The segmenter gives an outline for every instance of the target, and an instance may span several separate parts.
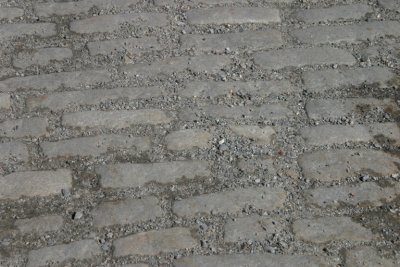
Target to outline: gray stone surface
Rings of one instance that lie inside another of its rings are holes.
[[[28,51],[22,52],[16,55],[13,60],[13,65],[17,68],[25,68],[29,67],[33,65],[43,65],[43,66],[48,64],[52,61],[60,61],[71,58],[73,54],[72,50],[68,48],[63,48],[51,47],[49,48],[44,48],[38,49],[34,51]]]
[[[12,19],[20,17],[24,15],[24,10],[19,8],[9,8],[3,7],[5,8],[0,8],[0,19]]]
[[[0,93],[0,110],[3,109],[10,109],[11,107],[11,99],[9,94],[5,93]]]
[[[392,259],[387,259],[379,256],[376,250],[371,247],[363,246],[359,246],[361,247],[356,247],[352,249],[347,250],[345,254],[346,261],[346,266],[351,267],[373,267],[377,266],[384,267],[392,267],[399,266],[400,262]]]
[[[378,3],[383,7],[387,9],[390,9],[395,11],[400,12],[400,3],[396,0],[378,0]]]
[[[10,141],[12,142],[8,142],[0,143],[0,162],[14,161],[18,162],[23,161],[27,161],[29,157],[27,146],[20,142]]]
[[[52,23],[36,23],[32,24],[28,23],[17,23],[13,24],[4,24],[0,25],[0,41],[8,41],[14,38],[19,37],[23,37],[27,35],[31,35],[43,37],[48,37],[52,36],[56,34],[56,25]]]
[[[132,54],[137,54],[141,52],[156,50],[161,50],[162,46],[155,37],[144,37],[140,38],[117,39],[113,40],[101,41],[90,42],[87,44],[89,51],[91,55],[106,55],[118,52],[126,52]]]
[[[268,145],[273,143],[276,134],[275,130],[271,127],[270,126],[266,126],[262,128],[258,126],[250,125],[242,125],[244,126],[237,125],[234,125],[230,126],[231,131],[238,135],[256,142],[257,144],[264,145]]]
[[[0,123],[0,136],[5,137],[13,137],[17,138],[26,137],[37,137],[44,136],[48,134],[47,130],[48,122],[47,118],[42,118],[36,117],[34,118],[28,118],[13,120],[8,120]]]
[[[205,149],[211,147],[211,139],[212,135],[208,132],[200,129],[186,129],[172,132],[165,137],[166,144],[169,150],[185,150],[195,148]]]
[[[18,230],[23,234],[29,234],[34,233],[40,235],[45,234],[43,233],[54,231],[60,231],[64,224],[64,220],[62,216],[56,215],[44,215],[46,216],[42,216],[24,219],[20,219],[15,222],[15,225]]]

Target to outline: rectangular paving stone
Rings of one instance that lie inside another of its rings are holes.
[[[254,106],[237,106],[229,107],[218,105],[211,105],[200,107],[193,109],[180,112],[179,115],[181,120],[197,120],[203,117],[219,118],[232,119],[262,119],[273,120],[284,119],[289,117],[293,115],[292,111],[286,107],[280,104],[266,104],[258,107]]]
[[[348,65],[355,65],[356,60],[351,53],[341,49],[325,47],[326,48],[316,47],[314,48],[290,48],[281,50],[277,50],[265,52],[258,52],[254,54],[254,62],[262,68],[270,70],[288,67],[294,67],[298,68],[310,65],[327,65],[331,64]]]
[[[378,3],[383,7],[386,9],[390,9],[394,10],[398,12],[400,12],[400,2],[399,2],[396,0],[378,0]]]
[[[208,132],[204,130],[198,129],[186,129],[172,132],[165,137],[165,141],[167,145],[167,149],[176,151],[183,150],[188,150],[194,148],[206,149],[210,147],[212,143],[210,143],[212,135]]]
[[[0,41],[7,41],[13,38],[18,37],[23,37],[27,35],[32,35],[42,37],[48,37],[52,36],[56,34],[56,24],[52,23],[17,23],[13,24],[4,24],[0,25]]]
[[[360,246],[345,251],[345,262],[346,266],[351,267],[374,267],[378,266],[385,267],[394,267],[400,265],[400,260],[392,259],[388,259],[381,257],[373,247]]]
[[[86,0],[81,1],[63,2],[50,2],[34,4],[34,10],[36,15],[42,17],[48,17],[54,15],[58,15],[62,16],[67,15],[77,15],[81,13],[88,13],[91,8],[96,7],[103,10],[105,9],[120,8],[125,8],[135,4],[139,2],[140,0]]]
[[[388,87],[391,81],[395,79],[396,75],[387,68],[381,67],[370,67],[368,68],[355,69],[339,70],[332,70],[310,71],[303,73],[303,80],[306,90],[312,92],[323,92],[330,89],[334,89],[343,87],[360,86],[364,84],[372,85],[382,88]]]
[[[26,137],[37,137],[44,136],[48,134],[47,128],[48,126],[48,122],[47,118],[33,117],[35,118],[27,118],[12,120],[5,121],[0,124],[0,136],[3,137],[19,138]]]
[[[129,64],[121,67],[121,71],[129,77],[142,76],[151,76],[161,74],[170,75],[174,73],[181,72],[188,70],[194,72],[205,72],[214,73],[220,70],[224,67],[231,63],[229,56],[223,55],[203,55],[192,57],[182,56],[170,58],[165,60],[149,63],[143,63]]]
[[[60,169],[55,171],[29,171],[12,173],[4,176],[0,176],[0,199],[18,199],[23,196],[30,197],[40,196],[44,197],[56,194],[60,194],[62,189],[72,189],[72,176],[70,171],[65,169]]]
[[[18,89],[38,89],[55,90],[61,87],[71,88],[76,89],[83,89],[89,86],[93,86],[98,84],[107,82],[111,81],[111,75],[108,71],[104,70],[90,70],[88,71],[64,72],[47,74],[31,76],[10,78],[2,81],[0,81],[0,92],[7,92],[14,91]]]
[[[262,31],[247,31],[236,33],[214,34],[200,35],[202,34],[190,34],[181,36],[181,49],[193,49],[196,51],[205,51],[224,52],[226,48],[233,50],[241,49],[258,50],[279,47],[283,45],[282,37],[280,32],[276,30],[266,30]]]
[[[44,66],[48,64],[53,61],[61,61],[67,59],[72,58],[73,54],[72,49],[66,48],[48,47],[50,48],[43,48],[30,52],[21,52],[16,55],[13,59],[13,66],[19,68],[26,68],[35,65]]]
[[[160,27],[167,26],[169,22],[166,14],[160,13],[148,13],[145,12],[141,13],[129,13],[113,15],[106,15],[96,16],[85,19],[74,21],[70,23],[70,30],[74,32],[84,34],[104,32],[107,33],[111,33],[120,30],[122,26],[126,24],[144,27]]]
[[[353,206],[363,204],[370,206],[380,206],[385,202],[389,202],[395,199],[400,193],[400,186],[399,184],[389,187],[381,187],[372,182],[366,182],[352,186],[346,186],[348,185],[329,187],[322,187],[308,190],[304,193],[306,198],[307,203],[322,207],[333,206],[338,206],[342,203]]]
[[[4,93],[0,93],[0,110],[3,109],[10,109],[11,107],[11,101],[10,94]]]
[[[299,20],[308,23],[326,22],[330,21],[343,20],[358,20],[362,18],[369,13],[372,13],[373,11],[371,7],[365,4],[353,4],[351,5],[340,5],[334,6],[327,8],[316,8],[303,10],[299,10],[294,13],[294,17]]]
[[[0,9],[0,20],[3,19],[8,19],[8,20],[20,17],[24,15],[24,10],[20,8],[11,8],[3,7],[1,8]]]
[[[400,23],[395,21],[375,21],[362,24],[345,25],[337,26],[314,26],[304,29],[294,30],[291,34],[301,42],[311,44],[331,43],[348,42],[352,42],[372,40],[378,37],[389,36],[393,36],[397,37],[400,36]]]
[[[237,218],[228,220],[224,227],[224,242],[244,242],[249,240],[254,241],[265,241],[269,237],[273,235],[277,235],[283,230],[285,223],[282,219],[277,219],[264,216],[252,215],[250,216]]]
[[[309,118],[314,120],[331,119],[336,119],[346,117],[350,117],[353,115],[362,114],[370,112],[374,112],[379,109],[390,112],[397,112],[399,108],[394,100],[390,99],[359,98],[348,98],[346,99],[321,99],[311,100],[306,103],[306,108],[307,114]]]
[[[105,127],[109,129],[116,129],[125,128],[134,125],[146,124],[153,125],[168,123],[172,120],[164,111],[155,109],[144,109],[140,110],[129,110],[107,111],[87,111],[65,114],[62,118],[62,124],[66,127],[78,127],[82,128],[101,127]]]
[[[151,51],[156,50],[162,50],[162,45],[158,41],[156,37],[143,37],[141,38],[137,38],[119,39],[102,41],[88,42],[87,46],[91,55],[106,55],[118,52],[126,52],[132,54],[137,54],[141,52]]]
[[[271,211],[283,207],[286,199],[286,193],[283,189],[277,188],[253,188],[239,189],[215,193],[205,194],[177,201],[175,201],[172,208],[174,213],[182,217],[191,217],[202,214],[216,214],[225,213],[234,214],[238,213],[247,206],[251,206],[256,209],[260,209],[266,211]]]
[[[191,249],[197,246],[198,244],[197,240],[193,237],[189,228],[176,227],[174,228],[144,232],[117,239],[114,243],[115,249],[113,255],[117,257],[131,255],[157,255],[161,253],[171,253],[180,250]]]
[[[19,162],[22,161],[27,161],[29,158],[29,156],[27,148],[23,143],[19,142],[11,141],[13,142],[8,142],[0,143],[0,162],[15,161]]]
[[[387,140],[392,144],[396,146],[400,145],[400,129],[397,123],[373,123],[368,126],[370,133],[376,141],[377,140],[382,140],[382,137],[385,141]]]
[[[266,126],[262,128],[258,126],[254,125],[232,125],[228,128],[237,135],[244,137],[256,142],[256,144],[263,145],[267,145],[272,144],[275,138],[276,134],[275,130],[271,127],[270,126]]]
[[[94,257],[102,254],[101,248],[95,240],[91,240],[87,239],[87,240],[76,241],[68,244],[63,244],[52,246],[30,251],[28,255],[28,260],[27,267],[35,267],[48,265],[47,262],[56,263],[60,263],[64,261],[73,259],[78,260],[90,259]]]
[[[41,235],[47,232],[56,231],[60,231],[64,224],[64,220],[62,216],[56,215],[44,215],[46,216],[41,216],[30,218],[17,220],[15,223],[16,228],[23,234],[28,234],[33,233]]]
[[[142,186],[149,182],[166,183],[174,183],[181,179],[193,179],[197,177],[209,177],[211,174],[208,162],[204,161],[171,161],[173,162],[151,163],[136,164],[130,163],[124,163],[100,166],[96,168],[96,172],[101,176],[100,181],[102,187],[110,188],[133,187]]]
[[[322,218],[310,219],[304,219],[298,220],[293,223],[293,231],[297,239],[315,243],[325,243],[331,241],[343,240],[352,241],[371,241],[374,237],[373,233],[369,229],[365,228],[361,225],[359,223],[353,222],[351,218],[347,217],[320,217]]]
[[[228,82],[224,82],[206,81],[207,82],[198,81],[190,82],[185,85],[185,88],[179,91],[179,95],[187,97],[215,97],[227,95],[247,95],[245,94],[267,97],[273,95],[280,95],[286,93],[290,93],[296,91],[296,87],[292,86],[290,82],[286,80],[280,80],[278,81],[273,80],[269,81]]]
[[[187,19],[190,24],[233,24],[256,23],[268,24],[271,23],[277,23],[281,22],[280,14],[278,9],[265,8],[255,7],[257,8],[249,7],[242,7],[238,8],[230,7],[214,7],[216,8],[204,9],[193,9],[186,12]]]
[[[398,163],[400,163],[400,159],[385,152],[374,150],[361,150],[341,149],[343,150],[319,151],[306,153],[300,156],[298,161],[306,178],[322,181],[330,181],[339,180],[350,177],[369,174],[375,176],[388,176],[399,173]]]
[[[130,149],[134,148],[138,151],[146,151],[150,149],[151,143],[149,137],[142,137],[126,135],[120,135],[112,134],[110,135],[104,135],[89,137],[74,138],[67,140],[62,140],[54,142],[44,142],[40,144],[44,154],[49,158],[63,156],[69,157],[70,156],[98,156],[111,150],[122,149]]]
[[[32,96],[27,98],[26,103],[29,110],[33,110],[37,108],[45,108],[56,111],[65,109],[71,107],[77,107],[87,105],[97,105],[104,102],[121,99],[129,99],[129,100],[150,98],[165,95],[165,90],[159,87],[127,87],[111,89],[99,89],[79,91],[68,91],[50,94],[48,95]]]
[[[116,225],[130,224],[137,223],[143,221],[153,220],[157,218],[162,216],[162,210],[158,203],[158,199],[155,197],[146,197],[142,199],[131,199],[119,201],[112,201],[104,202],[99,205],[92,211],[93,221],[93,225],[96,227],[102,227]]]
[[[245,266],[260,267],[266,266],[281,267],[301,266],[302,267],[315,267],[328,266],[323,259],[315,256],[299,255],[276,255],[270,253],[266,254],[232,254],[204,256],[200,255],[190,256],[179,259],[174,263],[174,267],[196,267],[200,266],[205,267],[241,267]]]

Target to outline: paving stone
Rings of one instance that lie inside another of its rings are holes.
[[[9,8],[4,7],[0,8],[0,20],[2,19],[6,19],[10,20],[11,19],[18,18],[24,15],[24,10],[20,8]]]
[[[395,102],[391,99],[358,98],[349,98],[345,99],[320,99],[312,100],[306,103],[306,110],[309,118],[314,120],[331,119],[336,119],[346,117],[351,117],[352,115],[359,114],[361,115],[370,111],[384,110],[390,112],[396,112],[400,109]]]
[[[185,85],[185,88],[180,91],[179,94],[186,97],[215,97],[227,95],[229,96],[238,95],[256,95],[265,97],[284,94],[284,93],[288,93],[295,92],[296,88],[292,86],[290,82],[285,80],[279,81],[264,81],[234,82],[221,82],[209,81],[205,82],[199,81],[190,82]]]
[[[399,126],[395,123],[373,123],[375,124],[370,124],[368,127],[372,136],[377,140],[381,140],[382,137],[390,141],[390,143],[394,144],[396,146],[400,145],[400,131]]]
[[[29,158],[29,154],[26,145],[20,142],[16,142],[12,141],[13,142],[8,142],[0,143],[0,162],[5,162],[10,161],[10,160],[19,162],[22,161],[27,161]]]
[[[89,259],[101,255],[102,252],[97,242],[93,240],[83,240],[79,241],[76,241],[68,244],[64,244],[41,248],[41,249],[30,251],[28,255],[28,260],[27,267],[35,267],[49,265],[46,263],[59,263],[64,261],[73,259],[80,260]]]
[[[0,82],[0,92],[14,91],[18,89],[38,89],[55,90],[61,87],[71,88],[76,89],[83,89],[90,86],[111,81],[111,75],[108,71],[104,70],[92,70],[88,71],[64,72],[22,77],[16,77],[7,79]]]
[[[303,73],[303,79],[306,90],[312,92],[323,92],[330,89],[335,89],[343,87],[350,87],[354,86],[358,87],[364,84],[372,85],[382,88],[388,87],[391,81],[395,79],[395,74],[388,69],[383,67],[370,67],[368,68],[357,69],[337,70],[331,70],[311,71]]]
[[[0,25],[0,41],[7,41],[13,38],[18,37],[23,37],[27,35],[31,35],[43,37],[48,37],[52,36],[56,34],[56,24],[50,23],[17,23],[13,24],[4,24]]]
[[[140,264],[131,264],[123,265],[120,267],[149,267],[151,266],[146,264],[142,264],[138,263]]]
[[[362,24],[337,26],[314,26],[306,29],[294,30],[291,34],[302,43],[314,44],[329,43],[352,42],[372,40],[378,37],[387,36],[393,36],[397,37],[400,36],[400,23],[395,21],[375,21]]]
[[[210,147],[212,143],[210,143],[212,135],[208,132],[204,130],[198,129],[186,129],[172,132],[165,137],[165,140],[167,144],[167,149],[172,150],[186,150],[190,149],[195,148],[205,149]]]
[[[98,156],[111,150],[128,149],[135,148],[136,151],[146,151],[150,149],[151,143],[149,137],[140,137],[128,135],[120,135],[113,134],[109,135],[104,135],[89,137],[74,138],[67,140],[62,140],[55,142],[44,142],[40,144],[44,154],[48,157],[53,158],[51,157],[67,156],[65,157],[74,156]]]
[[[232,24],[255,23],[263,23],[261,24],[277,23],[281,22],[280,14],[278,9],[262,8],[258,7],[254,8],[250,7],[235,8],[229,7],[214,7],[216,8],[204,9],[192,9],[186,13],[187,19],[190,24]]]
[[[395,260],[391,259],[387,259],[379,256],[377,252],[374,248],[365,246],[361,246],[348,250],[346,250],[345,254],[345,258],[346,266],[351,267],[374,267],[378,266],[383,267],[392,267],[399,266],[400,262],[399,261],[395,262]]]
[[[73,54],[71,49],[67,48],[60,48],[53,47],[49,48],[42,48],[32,52],[23,52],[19,53],[14,57],[13,62],[13,66],[19,68],[26,68],[33,65],[37,65],[44,66],[48,64],[52,61],[61,61],[70,58],[72,58]]]
[[[390,187],[381,187],[372,182],[366,182],[352,186],[345,186],[324,187],[308,190],[304,193],[308,203],[323,207],[330,206],[338,206],[342,203],[350,205],[356,205],[365,204],[373,206],[380,206],[385,202],[389,202],[395,199],[400,193],[400,184]]]
[[[62,16],[67,15],[77,15],[81,13],[88,13],[92,7],[96,7],[100,9],[104,9],[121,8],[125,8],[135,4],[139,2],[140,0],[86,0],[81,1],[67,2],[50,2],[34,4],[34,10],[37,16],[48,17],[54,15],[58,15]]]
[[[11,99],[9,94],[5,93],[0,93],[0,110],[3,109],[10,109],[11,107]]]
[[[143,76],[151,76],[161,74],[170,75],[174,73],[181,72],[188,70],[195,72],[205,72],[214,73],[220,70],[227,65],[230,64],[231,60],[228,56],[222,55],[204,55],[200,56],[192,57],[183,56],[175,57],[160,61],[149,63],[143,63],[129,64],[121,67],[121,71],[125,73],[128,77]]]
[[[124,163],[101,166],[96,168],[96,172],[102,177],[100,181],[102,187],[118,188],[123,187],[131,187],[142,186],[149,182],[166,183],[175,183],[179,179],[193,179],[197,177],[209,177],[210,175],[209,163],[205,161],[174,161],[170,162],[137,164],[129,163]],[[134,177],[131,173],[135,173]]]
[[[191,249],[197,246],[198,242],[192,236],[190,228],[175,227],[170,229],[156,230],[140,233],[117,239],[114,243],[115,248],[114,253],[115,257],[131,255],[157,255],[161,253],[170,253],[179,250]]]
[[[34,117],[36,118],[26,118],[14,120],[10,120],[0,123],[0,136],[3,137],[21,138],[24,137],[38,137],[47,135],[48,120],[45,118]]]
[[[177,201],[173,205],[173,212],[179,216],[184,217],[182,216],[192,217],[198,214],[214,214],[225,213],[234,214],[238,213],[247,206],[249,206],[266,211],[271,211],[275,209],[280,208],[283,206],[286,199],[286,193],[283,189],[275,188],[249,188],[245,189],[241,188],[236,190],[201,195]]]
[[[58,215],[45,215],[47,216],[42,216],[25,219],[20,219],[15,222],[15,225],[18,230],[23,234],[28,234],[33,233],[41,235],[47,232],[54,231],[58,231],[63,227],[64,223],[63,217]]]
[[[294,13],[294,17],[301,21],[308,23],[326,22],[330,21],[343,20],[358,20],[363,18],[367,14],[373,12],[372,8],[365,4],[355,4],[351,5],[342,5],[334,6],[327,8],[317,8],[304,10],[300,10]]]
[[[368,174],[375,176],[388,176],[399,172],[398,164],[400,163],[400,159],[396,157],[381,151],[371,150],[361,150],[341,149],[343,150],[320,151],[305,153],[299,157],[299,163],[306,178],[323,181],[329,181],[340,180],[349,177]]]
[[[327,266],[323,259],[315,256],[299,255],[285,255],[263,254],[233,254],[229,255],[216,255],[206,256],[198,255],[181,258],[175,262],[174,267],[196,267],[200,266],[205,267],[212,267],[216,266],[223,267],[247,267],[245,266],[260,267],[268,266],[275,267],[290,267],[294,266],[303,267],[316,267]]]
[[[400,2],[399,2],[396,0],[378,0],[378,3],[383,7],[387,9],[390,9],[394,10],[398,12],[400,12]]]
[[[31,110],[38,108],[47,108],[51,110],[62,110],[71,107],[77,107],[85,105],[97,105],[104,102],[122,99],[127,99],[131,100],[138,99],[143,99],[155,97],[159,97],[165,94],[165,90],[159,87],[122,87],[124,88],[106,89],[99,89],[79,91],[70,91],[55,93],[47,95],[34,96],[28,97],[26,101],[27,107]]]
[[[148,13],[145,12],[141,13],[129,13],[113,15],[106,15],[96,16],[85,19],[75,21],[71,22],[70,26],[70,30],[77,33],[86,34],[103,32],[108,33],[112,33],[121,29],[124,24],[127,24],[144,27],[159,27],[166,26],[169,22],[167,18],[166,14],[160,13]]]
[[[283,220],[266,217],[264,216],[252,215],[252,216],[237,218],[228,220],[224,227],[224,242],[235,242],[242,241],[242,242],[250,240],[253,241],[264,241],[270,236],[274,234],[279,234],[283,229],[285,224]]]
[[[209,51],[224,52],[226,48],[233,50],[244,48],[247,50],[258,50],[279,47],[283,45],[282,37],[280,32],[276,30],[267,30],[263,31],[248,31],[237,33],[213,34],[202,35],[200,34],[190,34],[181,36],[181,45],[182,49],[194,49],[194,51]]]
[[[87,46],[91,55],[106,55],[118,52],[125,52],[131,54],[137,54],[141,52],[156,50],[162,50],[162,45],[158,41],[156,37],[143,37],[141,38],[134,38],[122,39],[110,40],[102,41],[88,42]]]
[[[17,199],[23,196],[31,197],[38,196],[49,196],[55,194],[60,194],[62,189],[71,189],[72,185],[72,176],[70,170],[61,169],[54,171],[29,171],[12,173],[4,176],[0,176],[0,199]]]
[[[129,200],[103,202],[94,209],[92,213],[93,219],[93,225],[96,227],[101,227],[110,226],[118,224],[130,224],[139,222],[144,221],[153,220],[157,218],[162,216],[162,210],[158,203],[158,199],[155,197],[146,197],[142,199],[127,199]]]
[[[267,145],[272,144],[275,138],[276,133],[274,129],[270,126],[266,126],[262,128],[258,126],[252,125],[242,125],[244,126],[237,125],[233,125],[229,127],[234,133],[240,136],[242,136],[256,142],[258,144],[263,145]]]
[[[128,127],[132,125],[146,124],[153,125],[172,122],[170,121],[172,120],[164,111],[155,109],[144,109],[142,110],[129,110],[107,111],[87,111],[65,114],[62,118],[62,124],[67,127],[78,127],[82,128],[97,127],[105,127],[111,129],[119,129]]]
[[[280,104],[268,104],[260,106],[237,106],[229,107],[218,105],[209,105],[193,109],[180,112],[179,115],[181,120],[197,120],[202,117],[222,118],[229,119],[259,119],[274,120],[285,119],[293,115],[293,112],[286,107]]]
[[[262,68],[270,70],[275,69],[279,69],[287,67],[295,67],[299,68],[304,66],[313,65],[326,65],[330,64],[349,65],[353,65],[356,63],[356,59],[348,52],[340,49],[327,47],[323,48],[317,47],[312,48],[292,48],[280,50],[276,50],[265,52],[258,52],[254,54],[254,62]]]
[[[348,217],[320,217],[322,218],[310,219],[304,219],[298,220],[293,223],[293,230],[296,238],[306,241],[316,243],[325,243],[331,241],[341,240],[354,241],[371,241],[374,237],[371,231],[358,223],[352,221],[352,219]]]

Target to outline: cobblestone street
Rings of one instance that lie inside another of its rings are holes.
[[[397,267],[400,263],[400,0],[0,0],[0,267],[98,267],[317,267]]]

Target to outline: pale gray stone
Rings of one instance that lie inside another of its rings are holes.
[[[387,9],[390,9],[394,10],[398,12],[400,12],[400,2],[397,0],[378,0],[378,3],[383,7]]]
[[[9,94],[5,93],[0,93],[0,110],[3,109],[10,109],[11,107],[11,99]]]
[[[68,48],[62,48],[51,47],[45,48],[38,49],[34,51],[28,52],[21,52],[16,55],[13,60],[13,66],[19,68],[26,68],[35,65],[44,66],[48,64],[53,61],[61,61],[67,59],[72,58],[73,54],[72,50]]]
[[[397,123],[373,123],[368,126],[369,129],[371,134],[374,138],[379,140],[379,138],[383,137],[396,146],[400,146],[400,129]]]
[[[191,149],[196,147],[201,149],[205,149],[210,147],[211,145],[210,141],[212,136],[209,132],[199,129],[186,129],[172,132],[165,137],[165,140],[167,144],[167,148],[170,150],[184,150]]]
[[[345,251],[345,258],[346,266],[349,267],[392,267],[399,266],[400,262],[392,259],[387,259],[379,256],[377,252],[374,248],[365,246],[357,247]]]
[[[88,42],[87,46],[91,55],[106,55],[118,52],[125,52],[129,54],[137,54],[141,52],[156,50],[162,50],[162,45],[158,41],[156,37],[144,37],[140,38],[119,39],[102,41]]]
[[[272,144],[276,134],[275,130],[271,127],[270,126],[266,126],[262,128],[258,126],[252,125],[242,125],[244,126],[237,125],[233,125],[229,127],[235,134],[239,135],[254,141],[258,144],[263,145],[267,145]]]
[[[20,219],[15,222],[15,225],[18,230],[23,234],[28,234],[33,233],[41,235],[47,232],[54,231],[58,231],[63,227],[64,223],[63,217],[58,215],[44,215],[46,216],[42,216],[25,219]]]
[[[56,34],[56,24],[52,23],[17,23],[13,24],[4,24],[0,25],[0,41],[7,41],[13,38],[18,37],[23,37],[27,35],[31,35],[43,37],[48,37],[52,36]]]
[[[26,161],[29,159],[29,154],[26,145],[20,142],[12,141],[8,142],[0,143],[0,162],[17,161],[15,162]]]
[[[2,19],[6,19],[10,20],[11,19],[18,18],[24,15],[24,10],[20,8],[11,8],[4,7],[0,8],[0,20]]]
[[[0,123],[0,136],[7,137],[19,138],[26,137],[37,137],[44,136],[48,135],[47,129],[48,125],[48,120],[45,118],[33,117],[35,118],[27,118],[14,120],[10,120]]]

